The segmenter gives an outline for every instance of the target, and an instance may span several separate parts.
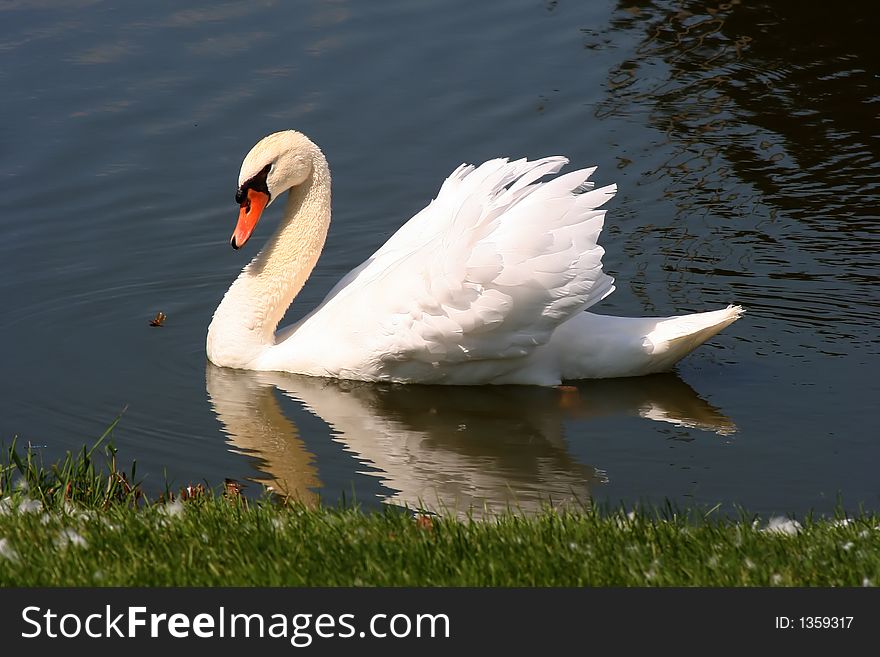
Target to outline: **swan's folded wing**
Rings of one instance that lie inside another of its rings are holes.
[[[613,279],[602,271],[603,248],[596,243],[606,214],[598,208],[616,193],[614,184],[595,190],[586,178],[596,169],[583,169],[542,182],[535,182],[544,175],[556,173],[567,160],[558,156],[535,161],[492,160],[477,168],[462,165],[444,183],[436,199],[401,228],[373,257],[340,281],[321,306],[295,328],[296,332],[334,335],[338,345],[350,345],[379,372],[392,371],[406,363],[436,367],[466,361],[522,358],[546,341],[559,324],[613,292]]]

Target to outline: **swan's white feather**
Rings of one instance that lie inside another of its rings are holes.
[[[613,279],[602,271],[602,247],[596,243],[606,213],[597,209],[615,194],[614,185],[578,194],[574,193],[595,169],[578,170],[540,184],[535,180],[558,171],[568,160],[558,156],[535,161],[494,159],[478,167],[460,166],[443,184],[435,200],[403,226],[368,261],[341,280],[321,306],[290,331],[292,350],[302,340],[322,338],[327,346],[316,366],[334,375],[332,352],[347,352],[353,344],[364,357],[355,369],[371,372],[371,378],[405,380],[417,372],[441,382],[449,374],[443,370],[459,362],[493,360],[500,376],[549,340],[556,326],[613,291]],[[279,360],[288,357],[284,340],[272,350]]]

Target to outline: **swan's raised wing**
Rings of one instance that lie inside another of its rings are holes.
[[[606,214],[598,208],[616,193],[614,184],[596,190],[587,180],[595,168],[576,171],[539,183],[540,177],[557,172],[568,161],[560,156],[533,161],[496,159],[477,167],[462,165],[446,179],[435,200],[398,230],[370,259],[342,279],[319,308],[286,333],[291,349],[322,346],[311,373],[354,378],[442,380],[454,364],[489,362],[501,372],[504,361],[519,361],[548,340],[556,327],[574,314],[585,309],[613,291],[613,279],[602,271],[603,248],[596,243]]]

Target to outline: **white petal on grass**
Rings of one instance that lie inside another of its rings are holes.
[[[800,531],[801,527],[800,523],[794,520],[778,516],[770,518],[767,526],[763,531],[785,535],[795,535]]]
[[[870,587],[874,586],[872,582],[868,577],[864,577],[862,582],[862,586],[865,587]]]
[[[782,578],[781,574],[777,573],[774,573],[771,577],[771,583],[774,585],[780,585],[782,582]]]
[[[62,548],[70,546],[82,547],[83,548],[87,547],[87,542],[83,536],[71,528],[66,528],[60,532],[55,542],[57,546]]]
[[[844,551],[848,551],[852,549],[854,547],[854,543],[851,541],[849,541],[844,544],[841,545],[841,547]]]
[[[105,517],[101,516],[100,515],[99,519],[102,525],[107,528],[111,530],[119,530],[120,526],[112,522]]]
[[[178,500],[176,500],[156,507],[159,513],[170,517],[174,517],[182,515],[184,511],[184,506],[182,502]]]
[[[18,508],[19,513],[34,513],[42,510],[43,506],[40,501],[28,498],[25,498],[19,503]]]
[[[18,561],[18,554],[12,546],[9,540],[5,538],[0,538],[0,558],[4,558],[11,561]]]
[[[622,529],[626,529],[631,528],[635,520],[636,516],[634,509],[625,515],[618,513],[615,517],[615,522],[618,527]]]
[[[14,512],[25,513],[35,512],[42,509],[42,503],[37,500],[26,498],[19,501],[17,505],[11,497],[7,497],[0,499],[0,515],[6,515]]]

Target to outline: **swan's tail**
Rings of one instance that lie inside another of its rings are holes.
[[[651,372],[667,371],[679,360],[736,320],[744,313],[744,309],[737,305],[731,305],[724,309],[668,318],[658,322],[652,331],[645,336],[644,348],[651,357]]]
[[[555,332],[551,344],[556,349],[562,379],[608,378],[636,376],[669,370],[679,360],[741,316],[744,311],[742,307],[732,305],[721,310],[664,318],[634,318],[606,316],[585,312],[562,324]]]

